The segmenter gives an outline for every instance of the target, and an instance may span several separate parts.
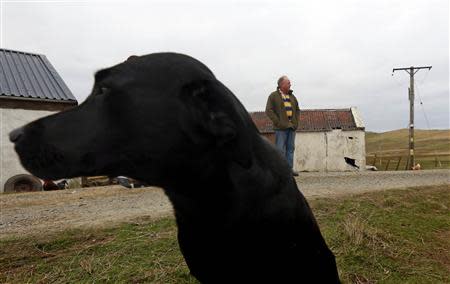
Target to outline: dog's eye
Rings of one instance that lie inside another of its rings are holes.
[[[105,87],[99,87],[97,90],[97,95],[103,95],[107,93],[108,93],[109,89]]]

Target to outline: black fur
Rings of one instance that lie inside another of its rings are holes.
[[[246,110],[237,99],[213,74],[205,65],[188,56],[171,53],[160,53],[140,57],[98,72],[92,93],[85,102],[76,108],[37,120],[10,134],[25,169],[42,178],[55,179],[83,176],[104,175],[114,176],[125,175],[163,188],[173,204],[177,223],[180,249],[192,274],[203,283],[339,283],[334,256],[327,246],[307,202],[298,189],[288,164],[274,147],[260,136]]]

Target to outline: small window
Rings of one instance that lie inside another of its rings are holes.
[[[351,166],[359,169],[359,167],[360,166],[356,165],[356,160],[348,157],[344,157],[346,163]]]

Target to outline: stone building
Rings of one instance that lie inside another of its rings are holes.
[[[294,155],[294,170],[301,171],[358,171],[365,170],[366,161],[365,158],[365,128],[362,120],[356,108],[352,107],[347,109],[303,109],[300,111],[299,124],[295,141],[296,149]],[[261,134],[272,142],[276,141],[272,123],[264,112],[254,112],[250,114]]]

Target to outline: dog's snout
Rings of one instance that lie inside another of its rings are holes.
[[[24,131],[23,126],[12,131],[9,135],[10,141],[14,143],[18,142],[23,135],[24,133]]]

